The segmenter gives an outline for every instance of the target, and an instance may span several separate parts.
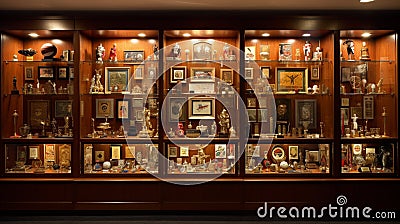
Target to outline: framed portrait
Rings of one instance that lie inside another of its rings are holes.
[[[169,146],[168,149],[169,150],[168,155],[170,157],[177,157],[177,147],[173,146]]]
[[[215,158],[226,158],[227,145],[225,144],[215,144]]]
[[[251,97],[252,98],[247,98],[247,107],[250,108],[255,108],[257,105],[257,98]]]
[[[106,67],[105,70],[105,93],[111,93],[127,91],[128,89],[128,80],[130,72],[130,67]]]
[[[245,68],[245,79],[248,80],[252,80],[254,77],[254,69],[252,68]]]
[[[104,151],[95,151],[95,161],[98,162],[104,162],[105,158],[104,157]]]
[[[50,102],[47,100],[29,100],[28,103],[28,111],[29,109],[28,118],[28,122],[32,128],[38,128],[42,127],[41,122],[50,120],[50,113],[49,109]]]
[[[353,117],[354,117],[355,114],[360,120],[363,116],[362,109],[362,107],[350,107],[350,118]]]
[[[136,121],[140,121],[138,122],[144,121],[144,114],[142,109],[138,109],[140,110],[135,110]]]
[[[363,96],[363,118],[366,119],[374,119],[374,97],[372,96]]]
[[[40,153],[39,155],[40,151],[39,152],[40,147],[38,146],[29,146],[29,159],[39,159]]]
[[[124,147],[125,151],[125,159],[131,159],[135,158],[136,151],[136,147],[132,145],[128,144],[130,145],[127,145]]]
[[[215,68],[213,67],[192,67],[191,70],[191,77],[190,81],[193,82],[214,82],[215,72]]]
[[[353,155],[358,155],[362,154],[362,144],[352,144],[352,147]]]
[[[342,125],[348,125],[349,123],[349,108],[341,108],[341,119]]]
[[[349,67],[342,67],[341,70],[341,82],[349,82],[350,80],[351,72],[351,68]]]
[[[313,80],[320,80],[320,70],[319,66],[312,66],[311,69],[311,74],[310,79]]]
[[[233,69],[220,69],[220,79],[224,82],[229,85],[232,85],[233,83]]]
[[[169,97],[169,121],[172,122],[185,121],[186,119],[187,110],[186,99],[185,97]]]
[[[248,116],[249,122],[257,122],[257,109],[247,109]]]
[[[288,146],[289,158],[289,160],[297,160],[299,159],[298,150],[298,146]]]
[[[109,118],[114,118],[114,99],[96,99],[96,118],[105,118],[107,115],[108,117]]]
[[[117,118],[120,119],[129,119],[130,115],[130,109],[129,100],[117,99]]]
[[[308,82],[307,78],[308,74],[308,69],[306,68],[295,67],[291,68],[281,68],[277,67],[276,70],[275,76],[276,88],[277,93],[288,93],[293,91],[297,91],[301,93],[305,93],[307,92]]]
[[[193,98],[189,98],[189,119],[215,119],[215,98],[213,97],[191,97]]]
[[[291,115],[290,116],[291,110],[291,99],[283,98],[276,98],[275,101],[276,105],[277,117],[277,121],[287,121],[290,119]]]
[[[144,104],[144,99],[142,98],[132,98],[132,107],[137,108],[143,108]]]
[[[119,160],[121,157],[120,153],[121,147],[120,145],[112,145],[110,146],[111,150],[111,159],[115,160]]]
[[[156,67],[151,67],[147,68],[147,75],[148,73],[147,77],[150,79],[156,79],[157,77],[157,71]]]
[[[170,73],[170,83],[177,83],[179,81],[184,81],[186,78],[186,70],[187,70],[186,66],[175,66],[171,68]]]
[[[128,50],[123,52],[124,60],[124,62],[133,63],[140,63],[145,59],[144,50]]]
[[[261,73],[260,77],[263,79],[270,79],[271,77],[270,73],[271,69],[271,67],[269,66],[262,66],[260,67]]]
[[[33,73],[34,67],[30,66],[28,66],[24,68],[24,76],[25,80],[34,80]]]
[[[144,70],[142,66],[137,67],[134,71],[134,79],[138,80],[142,80],[144,77],[143,70]]]
[[[280,43],[279,46],[279,61],[288,61],[292,60],[292,44],[288,43]]]
[[[58,79],[68,79],[68,68],[70,67],[58,67],[58,73],[57,71],[58,77]]]
[[[350,102],[349,98],[341,98],[341,106],[344,107],[348,107],[350,103]]]
[[[212,52],[213,52],[212,48],[212,44],[207,42],[202,41],[193,44],[193,60],[212,60]]]
[[[54,77],[54,67],[46,66],[39,66],[38,69],[38,78],[41,79],[53,79]]]
[[[54,113],[56,118],[64,117],[70,113],[72,113],[72,100],[55,100],[55,108]]]
[[[257,112],[258,112],[257,116],[258,118],[258,122],[267,122],[268,120],[268,109],[258,109]]]
[[[44,164],[47,165],[49,161],[50,162],[55,162],[56,160],[56,155],[55,144],[44,144]]]
[[[189,147],[187,146],[181,146],[180,149],[180,157],[189,157]]]
[[[295,116],[296,126],[297,128],[301,127],[309,129],[316,129],[317,127],[317,100],[315,99],[306,99],[302,100],[296,99],[295,102],[295,112],[296,110]]]
[[[246,46],[245,49],[245,60],[255,60],[255,54],[256,56],[255,50],[256,52],[256,47],[254,46]]]

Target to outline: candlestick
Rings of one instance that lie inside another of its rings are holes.
[[[386,109],[387,108],[383,107],[383,111],[382,115],[383,119],[383,130],[384,128],[383,133],[384,131],[383,136],[384,137],[388,137],[386,131],[386,118],[387,116]]]

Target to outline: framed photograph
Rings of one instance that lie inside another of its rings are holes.
[[[254,77],[254,69],[252,68],[245,68],[245,79],[248,80],[252,80]]]
[[[34,70],[33,72],[34,67],[30,66],[26,67],[24,69],[24,74],[25,80],[34,80],[33,74]]]
[[[257,98],[247,98],[247,107],[250,108],[255,108],[257,105]]]
[[[229,85],[232,85],[233,83],[233,69],[220,69],[220,79],[224,82]]]
[[[279,61],[288,61],[292,60],[292,44],[288,43],[280,43],[279,46]]]
[[[47,165],[49,161],[50,162],[56,162],[56,155],[55,144],[44,144],[44,165]]]
[[[135,158],[136,151],[136,147],[130,144],[128,145],[127,145],[123,148],[125,148],[125,159],[131,159]]]
[[[57,73],[58,75],[58,79],[68,79],[68,68],[70,67],[58,67],[58,73]]]
[[[154,67],[149,67],[147,70],[148,78],[151,79],[156,79],[157,77],[157,69]]]
[[[215,83],[213,82],[201,82],[203,83],[197,82],[192,82],[190,83],[189,84],[189,93],[209,94],[214,94],[215,92]]]
[[[124,62],[140,63],[145,59],[144,50],[128,50],[123,52],[124,60]]]
[[[105,70],[105,93],[112,93],[119,92],[128,91],[128,80],[130,72],[130,67],[106,67]]]
[[[135,110],[136,120],[137,121],[141,122],[144,121],[144,114],[142,109],[138,109],[140,110]]]
[[[119,145],[112,145],[110,146],[111,150],[111,159],[115,160],[119,160],[121,158],[120,154],[121,146]]]
[[[29,100],[28,103],[28,112],[29,110],[28,117],[28,125],[29,123],[32,128],[40,128],[42,127],[41,122],[50,120],[50,113],[49,109],[50,102],[47,100]]]
[[[180,149],[180,157],[189,157],[189,147],[187,146],[181,146]]]
[[[354,117],[355,114],[359,119],[362,119],[363,115],[362,111],[362,107],[350,107],[350,118],[353,117]]]
[[[289,156],[289,160],[297,160],[299,159],[298,150],[298,146],[288,146]]]
[[[54,113],[56,118],[59,118],[64,117],[69,114],[71,115],[72,111],[72,100],[55,100],[55,108]]]
[[[295,102],[295,112],[296,110],[295,116],[296,126],[297,128],[301,127],[309,129],[316,129],[317,127],[317,100],[315,99],[308,99],[302,100],[296,99]]]
[[[287,93],[295,91],[302,93],[306,93],[307,92],[308,82],[307,78],[308,74],[308,69],[306,68],[295,67],[291,68],[281,68],[277,67],[276,70],[275,76],[276,88],[277,93]]]
[[[40,155],[39,146],[29,146],[29,159],[38,159],[41,157],[39,157]]]
[[[147,103],[150,110],[157,110],[158,106],[158,98],[153,98],[149,97],[148,99],[147,97]]]
[[[53,79],[54,77],[54,67],[44,66],[39,66],[38,69],[38,78],[41,79]]]
[[[260,135],[260,123],[254,123],[250,126],[252,126],[252,132],[251,132],[253,137],[259,137]],[[259,147],[260,146],[255,146],[255,152],[257,148],[258,147],[258,153],[259,151]]]
[[[258,122],[267,122],[269,120],[268,117],[268,109],[258,109],[257,112],[258,112],[257,116],[258,118]]]
[[[62,53],[62,61],[69,61],[69,60],[70,56],[69,58],[70,50],[63,50]]]
[[[342,125],[348,125],[349,123],[349,108],[341,108],[341,119]]]
[[[69,79],[73,79],[74,77],[74,67],[72,66],[70,66],[68,70],[69,70]]]
[[[170,157],[177,157],[177,147],[173,146],[175,147],[169,146],[168,149],[169,150],[168,155]]]
[[[264,79],[270,79],[271,77],[270,73],[271,67],[269,66],[262,66],[260,67],[261,73],[261,78]]]
[[[279,161],[283,161],[286,155],[285,156],[285,152],[281,145],[275,145],[272,150],[272,154],[271,154],[274,161],[275,159],[275,162]]]
[[[320,80],[320,70],[319,66],[312,66],[311,69],[311,80]]]
[[[130,115],[130,109],[129,100],[117,99],[117,118],[120,119],[129,119]]]
[[[105,158],[104,157],[104,151],[95,151],[95,162],[104,162]]]
[[[342,67],[341,70],[341,82],[349,82],[350,80],[351,72],[351,68],[349,67]]]
[[[255,109],[247,109],[248,116],[249,122],[257,122],[257,110]]]
[[[186,98],[184,97],[169,97],[169,121],[172,122],[185,121],[186,119],[187,109],[187,105],[185,104],[186,100]]]
[[[362,153],[362,144],[352,144],[352,147],[353,155],[361,155]]]
[[[221,158],[226,158],[227,145],[225,144],[215,144],[215,157],[216,159]]]
[[[309,151],[309,162],[312,163],[318,163],[320,161],[319,156],[319,151]]]
[[[171,68],[170,73],[170,83],[177,83],[179,81],[184,81],[186,78],[186,73],[187,69],[186,66],[175,66]]]
[[[349,98],[341,98],[341,106],[344,107],[348,107],[350,102]]]
[[[114,99],[96,99],[96,118],[105,118],[107,115],[108,117],[109,118],[114,118]]]
[[[191,77],[190,81],[193,82],[214,82],[215,72],[215,68],[213,67],[192,67],[191,70]]]
[[[256,51],[256,47],[254,46],[246,46],[245,49],[245,60],[255,60]]]
[[[366,119],[374,119],[374,97],[372,96],[363,96],[363,118]]]
[[[201,41],[193,44],[193,60],[212,60],[212,52],[213,52],[211,43]]]
[[[142,66],[138,67],[134,70],[134,79],[138,80],[142,80],[144,77],[143,70],[144,70]]]
[[[291,116],[290,114],[292,110],[291,109],[291,99],[283,98],[276,98],[275,101],[276,105],[277,117],[277,121],[289,121],[289,120]]]
[[[143,108],[144,104],[144,99],[142,98],[132,98],[132,107],[135,108]]]
[[[193,98],[189,98],[189,119],[215,119],[215,98],[213,97],[191,97]]]

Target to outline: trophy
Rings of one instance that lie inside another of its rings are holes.
[[[387,108],[383,107],[383,111],[382,115],[383,119],[383,130],[384,128],[383,132],[384,132],[382,137],[388,137],[386,131],[386,118],[387,116],[386,109]]]
[[[17,120],[19,115],[18,114],[16,110],[15,109],[13,115],[12,113],[13,119],[14,131],[14,135],[12,136],[9,137],[11,138],[21,138],[21,136],[17,134]]]

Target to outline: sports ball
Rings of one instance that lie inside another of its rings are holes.
[[[54,57],[57,53],[57,49],[56,46],[50,43],[46,43],[41,46],[41,54],[46,58],[50,58]]]

